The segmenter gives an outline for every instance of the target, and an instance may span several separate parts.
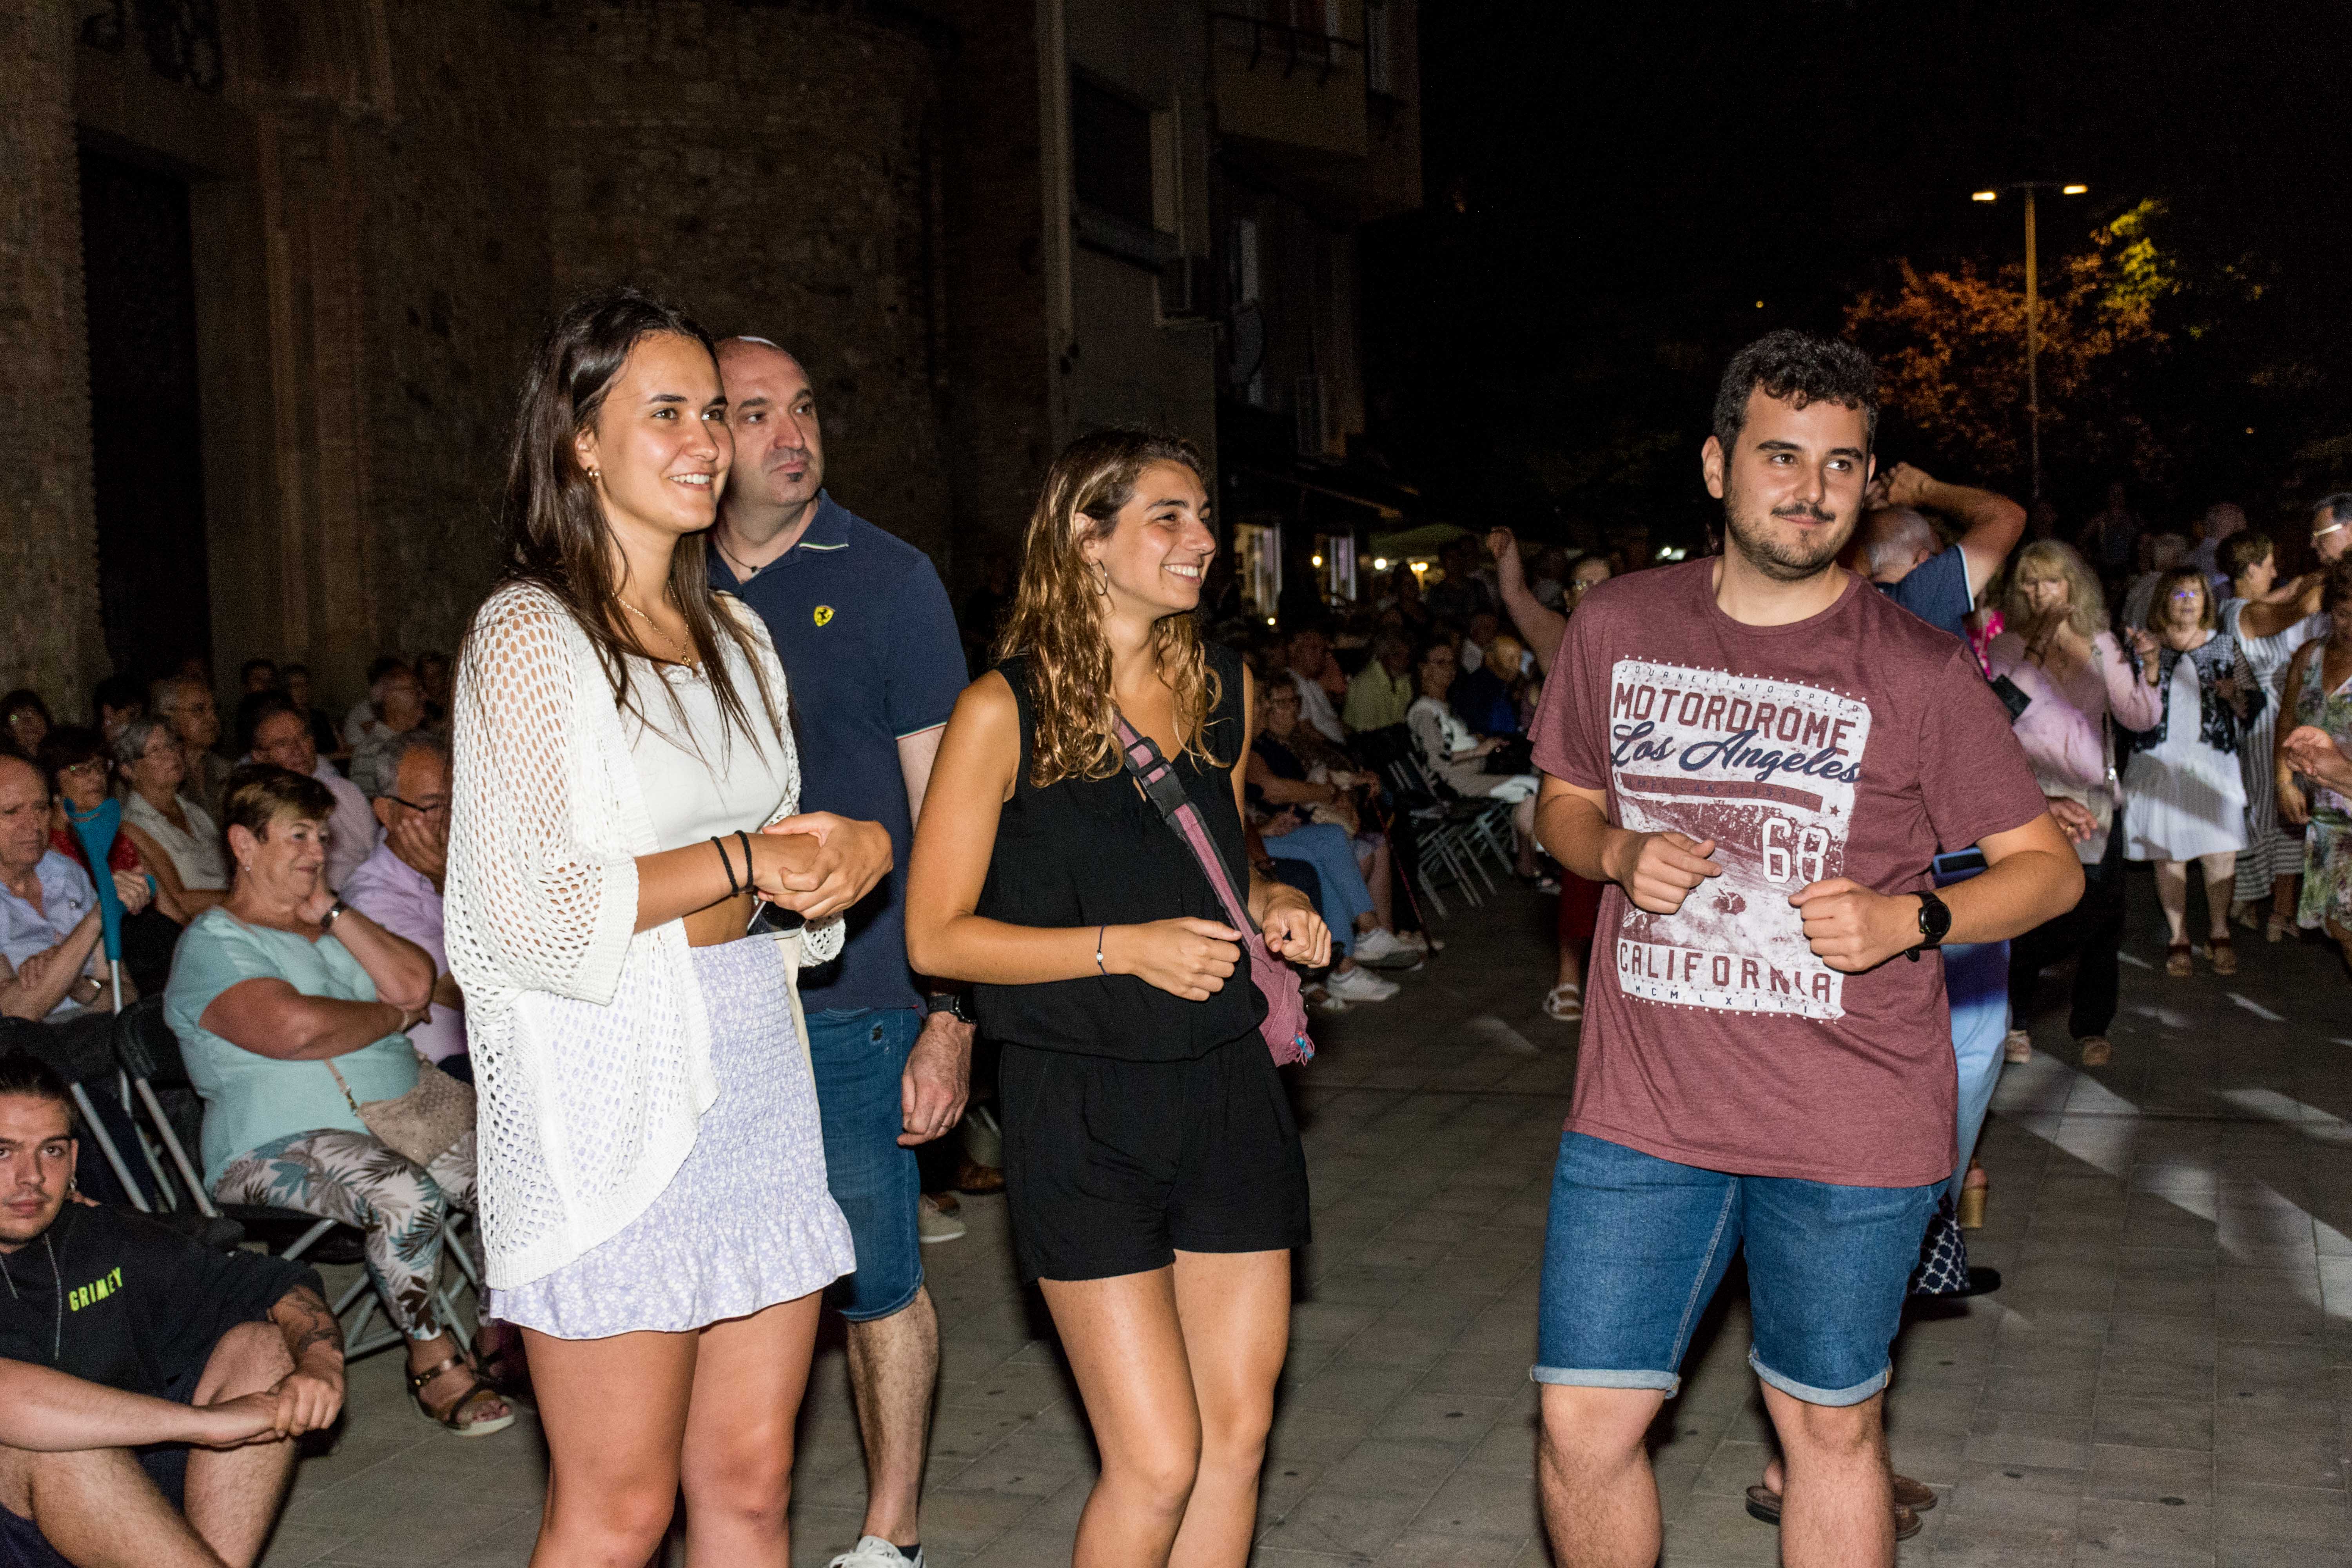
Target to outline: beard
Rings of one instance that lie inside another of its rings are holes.
[[[1801,582],[1831,569],[1853,535],[1860,511],[1839,521],[1834,514],[1806,505],[1786,508],[1771,514],[1751,514],[1729,471],[1726,469],[1724,500],[1727,544],[1765,577],[1780,582]],[[1774,517],[1801,518],[1831,524],[1810,542],[1776,538],[1771,523]]]

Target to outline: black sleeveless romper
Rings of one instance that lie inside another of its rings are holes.
[[[1205,1002],[1187,1002],[1131,975],[1093,976],[1027,985],[975,987],[980,1029],[1003,1045],[1000,1074],[1008,1196],[1022,1279],[1090,1279],[1149,1271],[1172,1263],[1174,1252],[1251,1252],[1303,1247],[1309,1236],[1306,1164],[1286,1092],[1258,1029],[1265,1007],[1244,965]],[[1186,916],[1225,921],[1214,891],[1184,843],[1121,771],[1104,780],[1066,779],[1041,790],[1029,780],[1034,715],[1024,659],[999,665],[1020,710],[1023,747],[1014,796],[1004,803],[977,914],[1018,925],[1086,929]],[[1246,887],[1246,859],[1229,772],[1185,756],[1175,766],[1238,886]],[[1243,734],[1242,662],[1231,650],[1211,647],[1208,658],[1222,689],[1203,738],[1220,761],[1238,758]]]

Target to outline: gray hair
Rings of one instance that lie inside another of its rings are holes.
[[[2329,495],[2314,503],[2314,512],[2326,511],[2331,524],[2352,523],[2352,490]]]
[[[1899,564],[1909,566],[1923,551],[1932,556],[1941,542],[1928,519],[1917,511],[1907,508],[1883,508],[1870,513],[1866,521],[1869,531],[1864,552],[1864,563],[1873,575]]]
[[[167,715],[151,713],[133,720],[121,731],[113,743],[114,761],[126,768],[142,761],[154,736],[161,734],[170,738],[177,745],[177,733]],[[176,682],[157,682],[158,688]]]

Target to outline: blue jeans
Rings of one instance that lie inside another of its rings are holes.
[[[850,1228],[857,1267],[828,1288],[828,1298],[849,1321],[886,1318],[908,1307],[923,1283],[917,1208],[921,1186],[915,1151],[895,1142],[904,1128],[900,1086],[907,1061],[925,1018],[917,1009],[812,1010],[806,1016],[829,1187]]]
[[[1353,841],[1343,827],[1331,824],[1310,824],[1263,839],[1268,854],[1276,858],[1303,861],[1315,866],[1320,881],[1322,917],[1329,929],[1335,949],[1342,954],[1351,952],[1356,937],[1355,918],[1373,910],[1371,898],[1355,858]]]
[[[2001,1049],[2010,1017],[2008,990],[2009,944],[2005,942],[1957,944],[1943,950],[1958,1079],[1957,1168],[1943,1190],[1955,1203],[2004,1062]]]
[[[1583,1134],[1563,1133],[1551,1200],[1542,1276],[1536,1382],[1677,1393],[1680,1364],[1696,1324],[1737,1251],[1746,1250],[1754,1332],[1748,1361],[1761,1380],[1802,1402],[1832,1407],[1860,1404],[1886,1385],[1888,1352],[1938,1185],[1878,1188],[1725,1173],[1681,1164]]]

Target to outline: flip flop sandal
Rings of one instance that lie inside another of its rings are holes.
[[[1583,1016],[1583,1006],[1580,984],[1565,984],[1555,986],[1547,994],[1542,1009],[1548,1017],[1561,1023],[1579,1023]]]
[[[502,1397],[484,1382],[461,1354],[453,1353],[429,1370],[407,1373],[410,1393],[418,1413],[426,1419],[464,1438],[487,1436],[509,1428],[517,1418],[510,1404],[505,1415],[466,1420],[467,1413],[484,1399],[498,1400]],[[461,1368],[472,1374],[472,1384],[448,1406],[446,1415],[436,1415],[425,1402],[423,1389],[446,1372]]]
[[[1752,1518],[1777,1526],[1781,1522],[1782,1502],[1780,1495],[1758,1483],[1746,1489],[1746,1510]],[[1918,1534],[1924,1524],[1916,1510],[1897,1500],[1893,1506],[1896,1541],[1907,1540]],[[1909,1487],[1932,1492],[1920,1483],[1911,1481]],[[1908,1479],[1896,1477],[1898,1483]]]
[[[2209,939],[2209,953],[2214,973],[2222,977],[2238,973],[2239,965],[2231,938],[2221,936]]]
[[[2188,977],[2191,973],[2191,944],[2186,942],[2168,944],[2164,972],[2168,977],[2179,978]]]

